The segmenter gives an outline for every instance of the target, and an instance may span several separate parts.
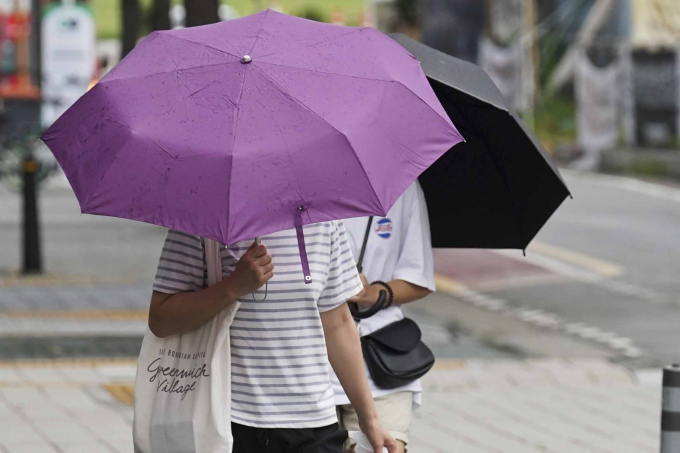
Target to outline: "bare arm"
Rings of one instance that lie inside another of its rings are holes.
[[[396,442],[383,427],[379,419],[365,374],[358,332],[346,304],[344,304],[334,309],[320,314],[321,316],[329,359],[334,370],[357,414],[361,430],[369,439],[376,453],[381,453],[384,445],[392,453],[396,451]]]
[[[428,289],[402,280],[393,280],[387,283],[392,289],[394,296],[393,305],[396,306],[402,305],[424,298],[432,292]],[[365,305],[373,305],[378,299],[379,291],[386,289],[381,285],[369,285],[364,274],[360,274],[364,285],[364,290],[349,301]]]
[[[265,246],[254,243],[239,261],[233,274],[213,286],[199,291],[170,294],[154,291],[151,299],[149,315],[149,329],[157,336],[162,338],[187,332],[197,328],[209,320],[237,299],[258,289],[273,277],[273,262]]]
[[[149,327],[156,336],[162,338],[172,335],[181,334],[197,328],[209,320],[230,304],[236,301],[237,296],[233,293],[231,282],[229,278],[200,291],[171,294],[154,291],[152,295],[149,314]]]

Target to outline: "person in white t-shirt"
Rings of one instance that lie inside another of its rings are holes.
[[[422,188],[416,181],[402,195],[392,207],[385,218],[374,218],[368,236],[362,265],[363,269],[362,279],[365,285],[364,292],[349,300],[365,307],[371,306],[377,301],[380,290],[386,289],[381,285],[371,285],[367,282],[381,281],[387,283],[393,292],[393,304],[369,318],[361,320],[359,324],[360,335],[364,336],[403,318],[400,306],[423,298],[435,290],[433,257],[427,208]],[[420,379],[400,388],[387,390],[377,387],[366,372],[379,415],[385,427],[398,442],[397,453],[407,452],[408,439],[412,410],[420,405],[422,389]],[[358,430],[357,415],[336,376],[331,373],[339,420],[342,427],[350,431]],[[359,257],[369,221],[368,217],[343,220],[354,257]],[[354,441],[349,438],[344,448],[348,452],[353,451]]]

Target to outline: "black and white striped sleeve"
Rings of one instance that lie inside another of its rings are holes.
[[[359,293],[363,287],[363,285],[357,270],[355,260],[350,249],[348,237],[342,221],[335,221],[331,235],[331,256],[327,280],[323,291],[317,303],[319,312],[323,312],[331,310],[344,303],[349,299]]]
[[[162,250],[156,275],[152,290],[169,294],[198,290],[204,287],[205,277],[205,271],[202,245],[199,237],[170,229]]]

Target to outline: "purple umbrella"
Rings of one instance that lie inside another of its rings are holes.
[[[435,96],[417,60],[388,36],[369,28],[351,28],[313,22],[268,10],[248,17],[207,26],[152,33],[70,109],[42,137],[65,171],[84,213],[129,218],[203,236],[228,244],[294,227],[301,233],[302,225],[365,215],[385,215],[402,192],[430,165],[462,139]]]

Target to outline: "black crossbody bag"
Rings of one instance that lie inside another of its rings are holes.
[[[385,389],[391,389],[404,386],[418,379],[427,373],[433,367],[435,360],[434,354],[421,340],[422,332],[416,323],[408,318],[404,318],[361,338],[362,351],[371,377],[378,387]],[[378,301],[366,311],[360,311],[356,303],[350,303],[349,308],[356,322],[372,316],[385,306],[387,292],[381,289]],[[364,253],[374,217],[370,217],[368,223],[357,267],[361,273]]]

